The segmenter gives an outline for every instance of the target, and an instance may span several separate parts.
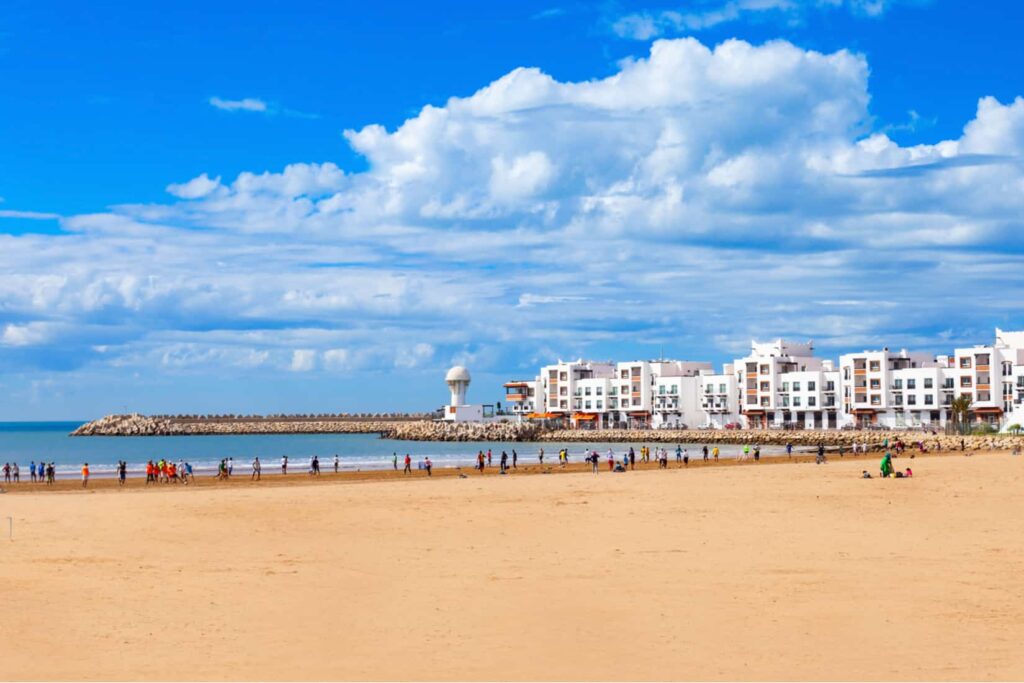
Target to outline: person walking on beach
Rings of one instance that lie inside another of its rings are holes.
[[[593,450],[588,458],[591,463],[592,467],[592,472],[597,475],[599,471],[599,457],[597,451]]]
[[[335,454],[333,463],[334,467],[334,472],[337,473],[339,472],[339,467],[340,463],[338,454]],[[395,453],[393,460],[393,467],[397,472],[397,456]]]
[[[87,488],[90,472],[88,463],[84,463],[81,471],[82,477],[82,487]]]
[[[544,448],[540,448],[538,454],[538,458],[540,466],[541,465],[543,465],[544,452]]]
[[[4,482],[9,483],[11,479],[11,471],[10,464],[5,462],[3,468]]]
[[[256,456],[252,462],[252,471],[250,479],[252,480],[254,479],[258,481],[261,479],[261,464],[258,456]]]
[[[502,451],[500,462],[500,473],[505,474],[507,466],[508,457],[506,452]]]
[[[629,461],[631,470],[635,469],[635,453],[632,447],[631,447],[628,454]]]
[[[487,467],[490,467],[492,464],[492,453],[491,449],[488,449],[487,454]]]
[[[786,447],[787,456],[791,458],[792,456],[792,450],[793,448],[792,443],[787,442]]]
[[[816,460],[816,464],[821,464],[826,462],[825,455],[825,447],[820,441],[817,450]]]
[[[718,462],[719,456],[719,451],[718,445],[714,446],[712,452],[714,461]]]
[[[397,452],[393,452],[393,469],[397,472],[398,457]],[[337,472],[337,456],[335,456],[335,472]]]
[[[43,483],[45,479],[46,468],[44,462],[40,461],[38,465],[38,479],[39,483]]]
[[[227,473],[229,477],[233,474],[233,457],[229,457],[228,459],[227,466]]]
[[[13,482],[20,482],[20,470],[18,465],[16,462],[12,464],[12,476]]]
[[[517,469],[517,463],[518,457],[517,453],[515,449],[513,449],[512,452],[512,465],[513,469]]]
[[[424,466],[426,470],[428,477],[432,475],[432,463],[428,455],[424,461]]]
[[[36,467],[35,462],[31,460],[30,465],[30,476],[33,483],[37,482]]]
[[[485,467],[485,456],[482,450],[478,451],[476,467],[483,474]]]
[[[755,462],[758,462],[760,458],[760,449],[759,445],[755,444],[753,452]]]
[[[411,474],[411,456],[407,453],[404,460],[404,474]]]
[[[688,449],[684,449],[683,454],[683,463],[684,467],[688,467],[689,457],[688,453]],[[705,458],[706,460],[706,455]]]
[[[126,481],[127,465],[126,461],[122,460],[118,464],[118,472],[119,486],[123,486]]]
[[[188,484],[190,480],[194,483],[193,467],[191,463],[186,461],[185,464],[185,483]]]
[[[313,459],[313,470],[315,475],[318,476],[321,474],[320,467],[320,463],[318,455],[315,455]]]
[[[677,444],[676,455],[676,463],[680,463],[682,459],[682,452],[681,448],[679,444]]]
[[[281,461],[281,471],[282,475],[287,475],[288,459],[288,455],[283,455]]]
[[[608,450],[608,458],[607,460],[609,468],[609,471],[614,471],[615,458],[613,450],[610,447]]]

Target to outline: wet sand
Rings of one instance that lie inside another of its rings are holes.
[[[861,480],[861,469],[876,470],[878,454],[856,461],[834,457],[823,466],[780,458],[682,468],[614,474],[576,471],[556,476],[482,476],[471,470],[435,470],[434,477],[389,472],[272,476],[252,484],[247,473],[223,484],[206,477],[197,486],[151,485],[132,479],[124,492],[111,480],[60,483],[56,490],[10,485],[0,503],[0,679],[642,679],[1024,679],[1024,496],[1024,458],[1001,453],[898,458],[916,471],[913,480]],[[6,540],[6,516],[14,517],[14,541]]]

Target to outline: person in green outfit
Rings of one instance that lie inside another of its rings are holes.
[[[892,476],[894,470],[893,466],[891,453],[887,451],[880,462],[880,467],[881,477],[886,478]]]

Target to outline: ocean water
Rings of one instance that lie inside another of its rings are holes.
[[[83,463],[88,462],[92,473],[99,476],[112,475],[117,461],[126,460],[130,476],[144,474],[146,460],[163,458],[173,462],[184,461],[191,463],[197,474],[214,472],[221,458],[234,458],[235,474],[251,472],[251,460],[259,455],[265,473],[278,472],[282,455],[289,456],[289,472],[308,471],[311,456],[319,455],[322,471],[332,471],[334,455],[339,457],[340,469],[348,471],[391,468],[393,454],[398,454],[400,467],[407,452],[415,463],[428,456],[436,467],[472,467],[478,451],[492,450],[496,467],[503,450],[508,452],[510,460],[513,448],[517,451],[520,463],[536,463],[539,449],[544,448],[545,462],[556,463],[559,448],[568,448],[571,462],[580,462],[586,449],[596,449],[604,460],[610,447],[620,459],[631,445],[638,451],[642,443],[470,442],[409,441],[382,439],[374,434],[313,434],[126,437],[69,437],[69,433],[79,426],[81,422],[0,422],[0,463],[19,463],[23,479],[28,479],[28,466],[31,461],[54,462],[58,476],[77,475]],[[719,444],[721,457],[734,457],[741,452],[741,445]],[[701,444],[683,444],[692,460],[701,458]],[[676,444],[648,444],[652,447],[668,448],[670,461],[674,461]],[[762,446],[764,455],[784,453],[783,446]]]

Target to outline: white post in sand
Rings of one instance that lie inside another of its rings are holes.
[[[9,540],[13,542],[13,518],[14,517],[10,516],[8,517],[9,523]]]

